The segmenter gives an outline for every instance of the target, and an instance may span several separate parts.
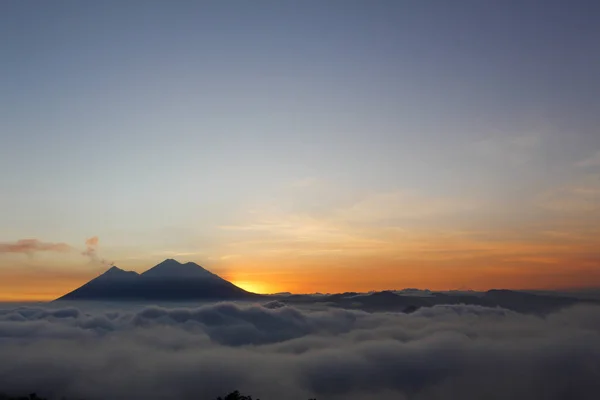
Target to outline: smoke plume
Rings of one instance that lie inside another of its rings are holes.
[[[113,265],[113,262],[110,262],[98,256],[98,252],[97,251],[99,242],[99,238],[97,236],[93,236],[93,237],[86,239],[85,243],[86,247],[86,250],[82,252],[82,255],[89,257],[92,262],[96,263],[100,263],[106,265]]]

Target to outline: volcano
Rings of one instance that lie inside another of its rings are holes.
[[[260,295],[243,290],[228,281],[192,262],[183,264],[173,259],[168,259],[140,274],[133,271],[126,271],[114,266],[99,276],[80,287],[56,300],[74,300],[85,301],[89,300],[104,301],[122,301],[126,300],[147,301],[176,301],[199,300],[248,300],[260,297]]]

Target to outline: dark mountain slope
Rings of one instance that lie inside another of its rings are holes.
[[[261,296],[246,291],[193,263],[182,264],[169,258],[142,274],[129,271],[124,271],[116,267],[111,268],[103,274],[75,290],[63,296],[57,300],[100,300],[109,301],[132,300],[172,301],[195,300],[240,300],[257,298]]]

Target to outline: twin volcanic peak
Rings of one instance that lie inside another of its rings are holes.
[[[167,259],[141,274],[133,271],[126,271],[114,266],[101,275],[73,291],[59,298],[58,300],[102,300],[109,301],[132,300],[172,301],[195,300],[215,300],[219,299],[236,300],[250,299],[259,296],[238,287],[194,263],[190,262],[183,264],[173,259]]]
[[[190,262],[183,264],[173,259],[167,259],[141,274],[143,276],[161,278],[197,278],[218,279],[223,280],[220,277],[203,268],[197,264]]]

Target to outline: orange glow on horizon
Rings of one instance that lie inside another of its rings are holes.
[[[403,289],[408,287],[435,290],[467,289],[482,291],[494,288],[519,289],[563,289],[597,287],[600,280],[600,270],[593,266],[568,269],[558,267],[541,269],[512,267],[505,266],[487,267],[482,270],[467,266],[447,266],[418,264],[418,268],[381,262],[378,267],[364,267],[325,265],[321,267],[314,266],[308,267],[290,266],[284,271],[262,267],[252,274],[241,272],[249,269],[241,267],[237,278],[230,278],[226,275],[222,276],[237,286],[254,293],[265,294],[281,292],[304,293],[337,293],[349,291],[364,292],[375,290]],[[62,274],[53,279],[47,276],[43,279],[33,281],[30,276],[20,280],[17,276],[9,280],[0,281],[0,302],[51,301],[84,284],[95,276],[66,276]]]
[[[364,292],[375,290],[414,288],[437,290],[467,289],[483,291],[494,288],[513,289],[563,289],[600,287],[600,264],[595,256],[595,241],[570,243],[565,238],[540,240],[476,240],[460,235],[422,236],[415,234],[406,238],[390,236],[375,250],[365,246],[352,246],[347,249],[337,249],[336,244],[295,242],[278,243],[280,252],[270,251],[271,242],[265,241],[261,252],[249,253],[235,257],[225,257],[208,262],[199,259],[179,260],[196,262],[234,284],[251,292],[265,294],[281,292],[304,293],[336,293],[349,291]],[[98,275],[98,271],[62,267],[44,268],[0,268],[0,301],[46,301],[53,300],[75,289]],[[163,260],[150,260],[116,264],[121,268],[141,272]]]
[[[268,294],[272,292],[268,290],[268,283],[259,281],[232,281],[231,283],[249,292],[260,294]]]

